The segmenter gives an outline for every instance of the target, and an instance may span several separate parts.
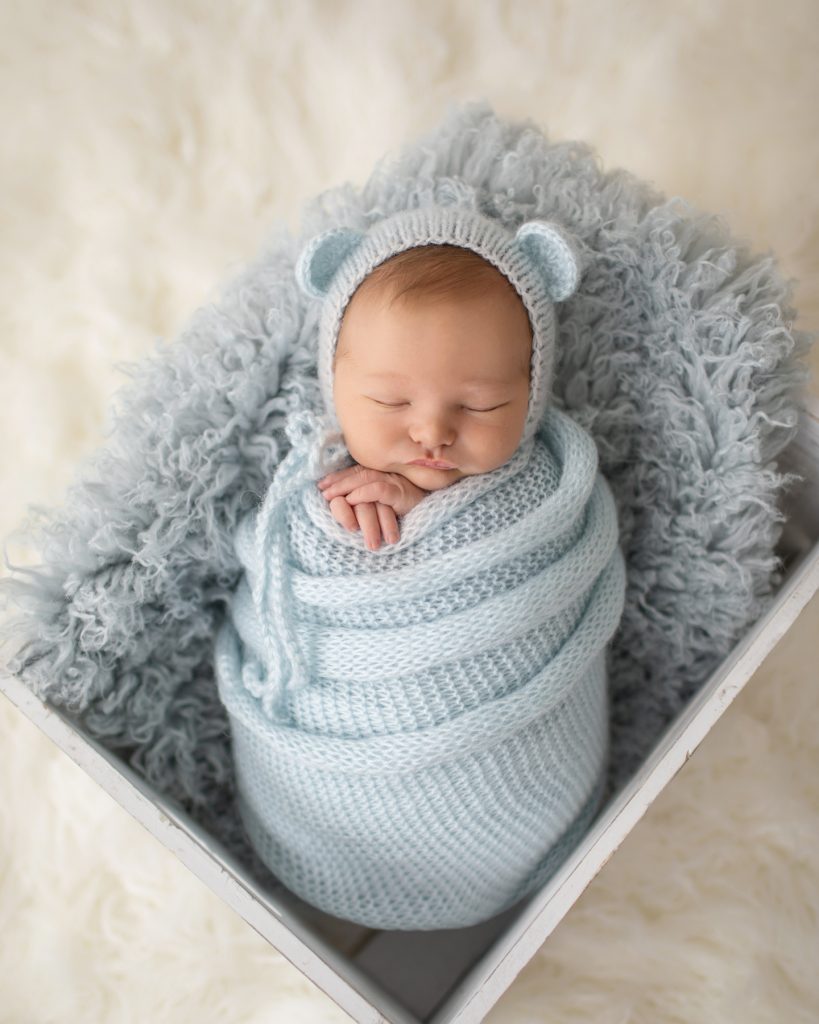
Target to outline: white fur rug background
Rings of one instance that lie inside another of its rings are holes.
[[[125,378],[116,365],[150,352],[157,336],[169,339],[261,243],[275,219],[296,225],[303,200],[344,180],[363,183],[378,157],[436,124],[451,101],[486,97],[500,114],[534,118],[551,136],[592,142],[607,167],[622,166],[726,219],[760,251],[772,250],[793,279],[803,328],[819,330],[819,116],[819,8],[813,0],[604,1],[418,0],[272,2],[3,0],[0,4],[0,113],[4,127],[0,184],[0,537],[19,525],[29,504],[58,504],[82,458],[104,442],[107,408]],[[667,1022],[809,1022],[819,1020],[819,782],[818,596],[487,1019],[495,1024],[663,1024]],[[0,698],[0,1024],[50,1024],[331,1022],[348,1017],[223,904],[14,709]],[[11,543],[9,557],[24,562],[31,554]]]

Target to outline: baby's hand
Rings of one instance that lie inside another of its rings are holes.
[[[396,543],[400,535],[396,516],[404,515],[418,504],[428,493],[397,473],[386,473],[357,465],[328,474],[317,483],[329,506],[335,519],[348,530],[354,531],[360,527],[367,547],[374,551],[380,547],[382,537],[389,543]]]

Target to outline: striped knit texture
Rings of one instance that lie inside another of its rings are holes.
[[[242,817],[259,855],[287,888],[328,913],[375,928],[426,929],[467,926],[499,913],[541,885],[591,822],[602,793],[608,750],[606,647],[621,618],[626,580],[613,497],[598,469],[594,440],[567,415],[549,408],[540,431],[498,470],[461,480],[431,495],[403,518],[400,541],[374,552],[334,521],[314,482],[327,467],[328,422],[304,411],[288,423],[293,447],[272,482],[262,506],[241,520],[234,541],[244,573],[215,646],[219,692],[230,718]]]

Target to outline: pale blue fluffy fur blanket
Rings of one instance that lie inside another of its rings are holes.
[[[362,226],[412,204],[477,194],[482,211],[514,223],[537,217],[561,223],[585,245],[589,259],[579,291],[561,307],[554,401],[592,434],[616,502],[628,577],[625,611],[608,659],[612,706],[611,791],[633,774],[666,725],[767,607],[781,575],[775,548],[782,526],[777,500],[788,482],[773,462],[796,431],[809,339],[791,328],[790,290],[771,258],[752,253],[717,220],[660,195],[626,172],[603,172],[592,150],[580,143],[551,143],[534,123],[500,119],[484,102],[453,109],[437,129],[379,165],[362,189],[346,184],[321,194],[304,208],[299,237],[278,225],[262,253],[225,287],[218,301],[197,311],[178,339],[129,371],[133,381],[119,394],[110,439],[70,490],[63,508],[36,513],[27,525],[44,565],[3,583],[18,610],[4,630],[7,666],[44,698],[71,711],[83,726],[234,849],[244,844],[236,813],[227,721],[213,682],[213,640],[241,570],[231,541],[238,521],[259,502],[289,445],[282,426],[291,407],[319,407],[314,345],[317,323],[294,279],[294,263],[306,240],[332,225]]]

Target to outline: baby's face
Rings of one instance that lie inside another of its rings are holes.
[[[465,476],[487,472],[506,463],[520,444],[528,408],[531,328],[524,305],[508,288],[491,288],[477,297],[387,302],[380,291],[357,292],[345,312],[339,336],[334,377],[335,411],[348,448],[356,463],[379,471],[399,473],[424,490],[440,490]],[[439,466],[418,464],[418,460],[435,461]]]

